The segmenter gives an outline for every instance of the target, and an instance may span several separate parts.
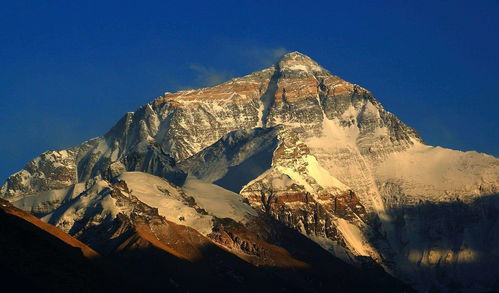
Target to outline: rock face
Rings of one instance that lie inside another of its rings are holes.
[[[284,55],[274,66],[209,88],[167,93],[132,113],[127,113],[107,134],[67,150],[46,152],[28,164],[25,169],[9,177],[0,190],[1,197],[97,247],[102,239],[113,239],[122,234],[116,219],[133,223],[135,218],[147,224],[156,221],[148,216],[157,208],[157,216],[174,224],[187,226],[221,246],[269,265],[284,254],[266,254],[267,244],[256,245],[270,221],[262,221],[258,229],[249,229],[264,218],[273,219],[317,243],[331,254],[358,266],[378,264],[393,275],[422,291],[480,291],[496,289],[498,270],[489,270],[483,274],[476,273],[499,259],[498,247],[497,198],[499,182],[499,159],[485,154],[457,151],[425,145],[414,129],[406,125],[381,105],[369,91],[333,75],[307,56],[295,52]]]

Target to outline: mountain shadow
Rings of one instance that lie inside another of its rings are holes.
[[[412,280],[422,280],[411,284],[422,292],[473,292],[498,291],[499,269],[497,265],[499,261],[499,194],[480,197],[469,202],[464,202],[460,200],[442,203],[422,202],[415,206],[394,207],[388,210],[389,221],[378,219],[374,226],[378,234],[371,240],[388,259],[394,260],[401,265],[396,268],[395,274],[403,280],[408,280],[407,276],[413,273]]]

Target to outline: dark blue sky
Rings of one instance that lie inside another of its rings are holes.
[[[208,85],[236,76],[241,76],[268,66],[283,52],[296,50],[308,55],[335,74],[371,90],[387,109],[418,130],[427,143],[462,150],[476,150],[499,156],[498,106],[499,84],[499,1],[491,1],[205,1],[25,1],[15,0],[0,3],[0,181],[19,169],[44,150],[65,148],[105,133],[126,111],[132,111],[166,91]]]

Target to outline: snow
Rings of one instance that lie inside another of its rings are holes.
[[[63,189],[59,189],[47,191],[36,193],[32,195],[24,197],[16,201],[11,202],[13,205],[21,209],[29,212],[40,213],[48,213],[55,209],[65,202],[70,200],[74,198],[84,191],[85,187],[85,184],[79,183]]]
[[[213,183],[230,191],[238,193],[245,184],[257,177],[270,168],[272,163],[273,153],[277,145],[276,128],[270,128],[264,129],[258,128],[251,131],[236,131],[230,132],[214,144],[206,148],[201,152],[179,164],[180,168],[191,176],[206,182]]]
[[[73,227],[76,222],[84,218],[87,212],[92,210],[99,211],[100,209],[100,218],[106,218],[109,214],[113,219],[119,213],[121,212],[121,209],[115,205],[115,200],[111,198],[111,194],[104,195],[100,192],[105,188],[109,186],[107,182],[102,180],[98,180],[84,193],[79,194],[74,200],[70,201],[70,205],[64,206],[64,209],[57,209],[41,218],[42,221],[55,225],[63,230],[67,232]]]
[[[377,117],[375,118],[380,118],[379,110],[369,101],[370,102],[365,103],[363,108],[362,110],[364,113],[365,114],[373,115]],[[351,108],[353,107],[351,106],[350,106]]]
[[[271,183],[274,189],[279,190],[285,190],[295,183],[288,175],[283,174],[282,176],[272,178],[272,179]],[[266,174],[267,172],[263,173]],[[250,185],[249,183],[248,186]]]
[[[419,198],[433,201],[448,200],[455,200],[457,194],[465,194],[471,197],[482,194],[482,189],[486,190],[487,186],[492,186],[497,183],[497,174],[499,174],[499,159],[488,155],[475,152],[462,152],[438,147],[434,147],[415,142],[414,146],[404,152],[393,153],[382,163],[376,167],[375,171],[381,181],[395,182],[403,186],[405,193]]]
[[[199,214],[194,208],[187,205],[182,201],[182,196],[181,192],[168,182],[160,177],[141,172],[126,172],[117,177],[121,180],[125,181],[132,195],[136,196],[142,202],[150,206],[158,209],[158,213],[163,216],[168,220],[178,224],[185,225],[193,228],[204,235],[211,233],[212,229],[212,216]]]
[[[343,236],[347,244],[352,251],[358,255],[369,256],[369,250],[367,242],[359,228],[345,220],[346,219],[337,218],[336,223],[338,229]]]
[[[244,221],[250,216],[257,216],[256,211],[242,201],[243,198],[239,195],[216,185],[189,177],[184,185],[181,189],[174,186],[162,178],[150,174],[139,172],[125,172],[117,178],[125,181],[132,195],[136,196],[139,200],[152,207],[157,208],[160,215],[173,222],[192,227],[204,235],[211,233],[213,224],[213,216],[221,218],[231,218],[237,221]],[[183,201],[187,195],[194,198],[198,206],[208,212],[209,215],[204,215],[197,212],[194,208],[189,206]],[[179,220],[181,216],[184,220]]]
[[[295,64],[297,65],[293,65],[289,67],[288,68],[288,69],[293,70],[297,70],[302,71],[309,72],[309,70],[307,66],[299,64]]]
[[[263,117],[266,105],[265,107],[265,104],[263,100],[259,105],[258,112],[258,120],[256,127],[264,127],[263,122]]]
[[[101,153],[99,154],[103,155],[110,151],[109,147],[105,140],[103,139],[101,139],[93,151],[93,153]]]
[[[294,52],[286,55],[281,62],[281,64],[282,68],[292,70],[299,70],[303,71],[310,72],[310,70],[317,71],[321,71],[322,69],[318,64],[307,56],[304,55],[298,52]]]
[[[195,229],[204,235],[211,233],[213,224],[213,217],[226,218],[230,218],[239,222],[245,222],[249,216],[257,216],[256,211],[242,201],[244,199],[239,195],[213,184],[192,178],[188,178],[182,189],[175,187],[165,180],[159,177],[145,173],[139,172],[125,172],[117,178],[125,181],[132,195],[136,196],[142,202],[152,207],[157,208],[160,215],[173,222],[191,227]],[[208,215],[204,215],[197,212],[194,208],[189,206],[183,201],[187,196],[193,197],[199,207],[207,211]]]
[[[103,209],[102,213],[100,214],[106,215],[107,213],[111,214],[112,218],[114,218],[122,211],[117,207],[116,203],[116,199],[113,198],[109,195],[103,198],[100,203]]]
[[[100,211],[100,218],[110,217],[115,218],[119,212],[127,212],[128,207],[118,207],[114,198],[109,194],[102,194],[103,190],[109,186],[106,180],[96,180],[89,189],[85,190],[86,183],[80,183],[65,189],[55,190],[39,193],[15,202],[18,207],[28,211],[43,211],[49,213],[41,219],[66,231],[70,230],[76,221],[82,219],[87,211],[93,210]],[[179,189],[160,177],[140,172],[125,172],[117,178],[126,182],[131,194],[135,196],[144,203],[152,207],[157,208],[160,215],[175,223],[192,227],[204,235],[211,233],[212,229],[212,216],[198,213],[195,208],[189,206],[186,202],[186,195]],[[57,209],[63,203],[71,203],[62,209]]]
[[[327,170],[320,166],[315,156],[310,155],[306,155],[304,159],[307,163],[307,168],[308,174],[316,180],[318,184],[324,187],[333,187],[342,190],[346,190],[350,188],[344,184],[330,174]]]
[[[175,196],[177,199],[180,195],[180,191],[174,186],[163,178],[146,173],[142,172],[125,172],[119,175],[118,178],[120,180],[124,180],[127,184],[128,188],[132,191],[132,194],[136,196],[146,196],[149,194],[159,194],[164,195],[166,190],[171,196]]]
[[[365,207],[369,209],[372,208],[378,212],[383,212],[385,208],[381,197],[376,187],[375,181],[371,169],[371,163],[362,156],[357,145],[357,141],[360,133],[359,129],[355,123],[349,126],[341,126],[339,118],[331,120],[324,117],[322,124],[323,134],[318,137],[310,137],[304,141],[313,154],[317,155],[320,163],[332,176],[343,182],[354,190],[356,194],[360,196]],[[343,120],[350,121],[357,118],[359,112],[351,105],[342,115]],[[381,136],[384,130],[379,130]],[[348,161],[348,166],[343,163]]]
[[[353,125],[349,127],[344,127],[340,125],[337,119],[333,120],[327,119],[325,116],[322,123],[323,135],[319,137],[312,137],[306,140],[305,141],[306,145],[313,149],[317,149],[332,150],[340,148],[348,148],[357,149],[357,145],[356,141],[360,132],[357,126]],[[347,109],[343,115],[349,117],[355,115],[356,116],[354,108],[350,107],[351,108]]]
[[[187,206],[183,203],[177,200],[156,196],[143,196],[138,199],[150,206],[158,209],[158,213],[163,216],[168,220],[178,224],[188,226],[196,230],[202,234],[206,235],[212,232],[213,222],[211,216],[199,214],[195,209]]]
[[[301,158],[306,164],[306,172],[295,170],[295,168],[291,168],[279,165],[273,167],[280,172],[288,176],[299,184],[304,186],[307,191],[313,194],[315,191],[314,187],[308,182],[305,176],[313,178],[320,186],[325,187],[329,187],[341,190],[347,190],[350,188],[341,182],[336,178],[332,176],[327,170],[320,166],[317,160],[314,156],[310,155],[306,155]]]
[[[115,141],[112,153],[111,152],[110,158],[111,162],[114,162],[118,160],[119,153],[120,151],[119,146],[119,142],[117,141]]]
[[[183,189],[186,193],[194,198],[199,206],[205,210],[211,215],[221,218],[230,218],[236,221],[245,221],[250,216],[257,216],[256,211],[248,205],[243,202],[243,197],[237,194],[214,184],[209,183],[190,177],[188,177],[184,185]]]
[[[310,185],[302,175],[301,173],[295,171],[294,169],[282,166],[275,166],[276,169],[280,172],[289,176],[292,180],[305,187],[305,188],[308,192],[313,193],[315,192],[314,188]]]

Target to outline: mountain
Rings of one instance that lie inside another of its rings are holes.
[[[384,271],[422,292],[476,292],[498,289],[499,270],[489,268],[499,261],[498,198],[499,158],[475,152],[463,152],[426,145],[416,132],[383,107],[368,90],[337,77],[303,54],[293,52],[285,55],[272,67],[208,88],[168,93],[126,115],[105,135],[66,150],[46,152],[27,164],[25,168],[9,177],[0,190],[0,195],[18,207],[69,233],[104,255],[140,255],[135,247],[152,246],[184,260],[205,259],[204,264],[210,268],[216,260],[212,254],[226,254],[239,260],[260,278],[276,275],[292,288],[360,290],[377,279],[379,291],[390,283],[394,291],[409,290],[388,275]],[[330,274],[358,269],[357,282],[343,272],[341,287]],[[274,268],[309,268],[300,277]],[[273,268],[271,274],[264,274],[254,266]],[[232,285],[246,279],[231,275]],[[186,278],[181,274],[171,280]],[[213,247],[207,251],[200,247]]]

